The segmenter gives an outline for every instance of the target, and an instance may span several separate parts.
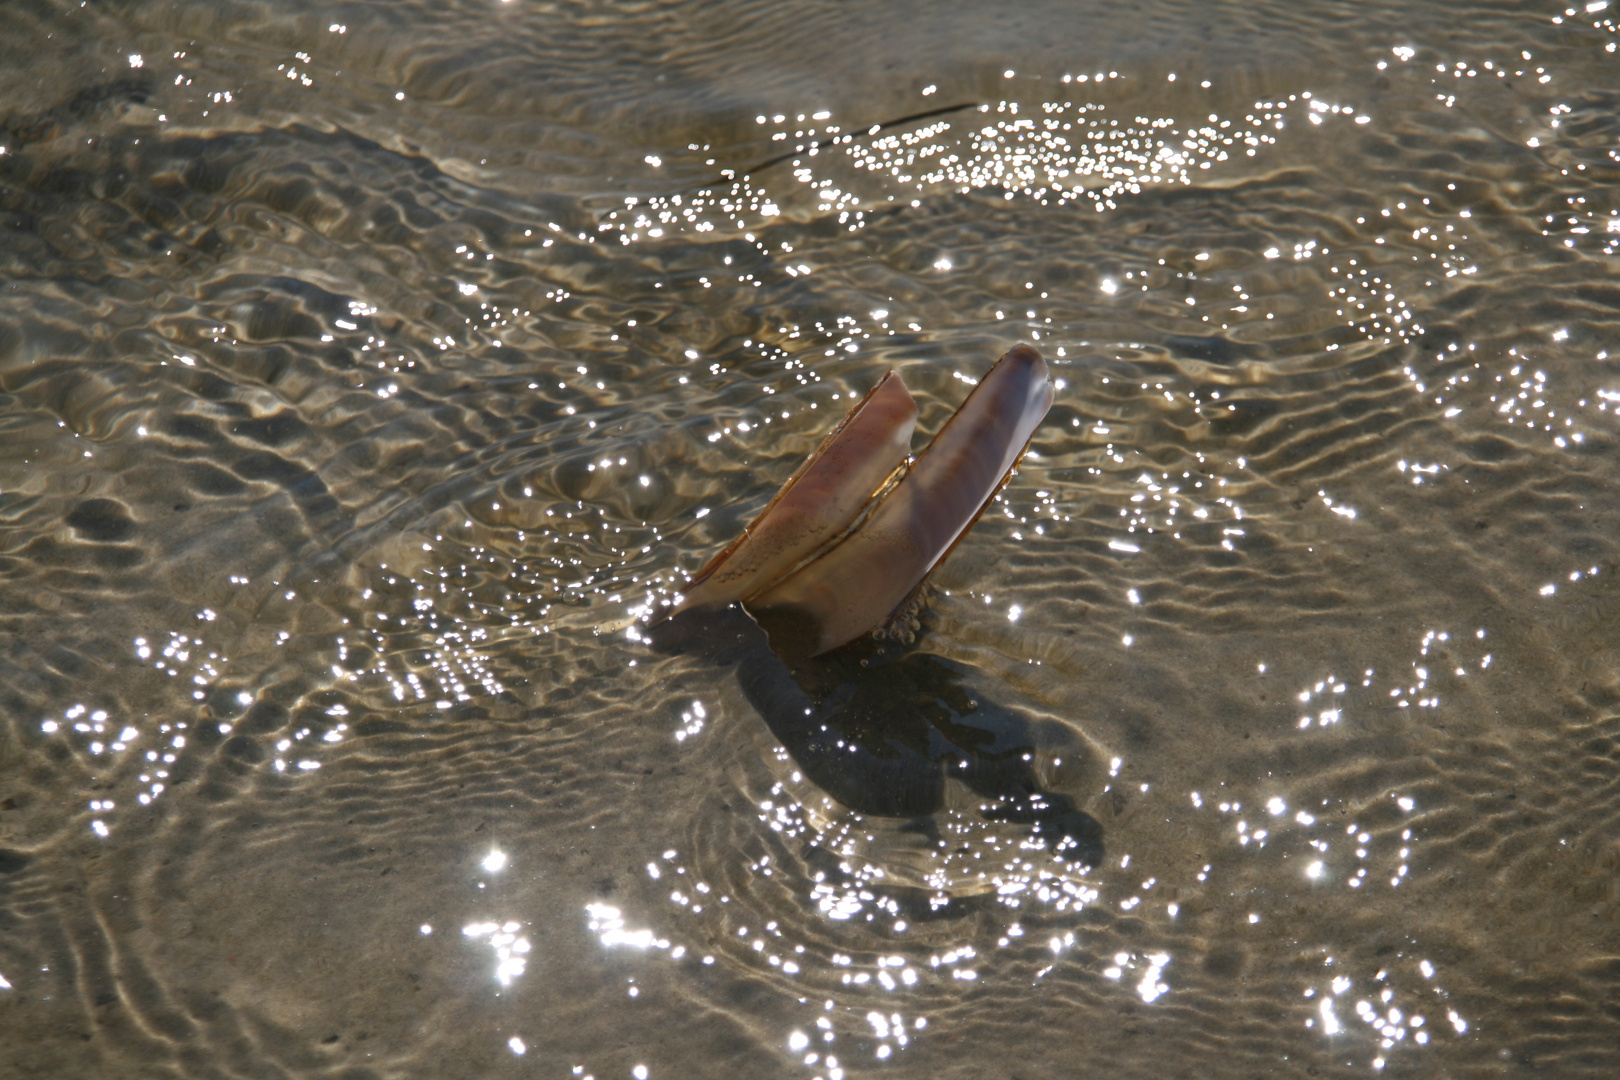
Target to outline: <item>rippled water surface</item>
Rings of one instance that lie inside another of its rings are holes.
[[[0,1071],[13,1077],[535,1077],[1613,1076],[1620,1072],[1620,639],[1616,428],[1620,403],[1620,20],[1607,5],[1502,3],[843,4],[830,2],[80,3],[21,0],[0,13]],[[896,367],[920,399],[919,446],[1014,342],[1043,351],[1058,397],[1015,479],[933,580],[914,636],[789,669],[739,615],[638,623],[758,510],[855,398]]]

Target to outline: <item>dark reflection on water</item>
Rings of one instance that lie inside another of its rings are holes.
[[[1095,866],[1104,858],[1103,829],[1094,817],[1075,807],[1072,796],[1044,789],[1035,764],[1036,754],[1071,758],[1071,771],[1083,771],[1090,750],[1053,720],[1046,723],[978,695],[964,683],[960,664],[906,647],[865,639],[821,657],[787,663],[773,652],[764,632],[735,604],[716,611],[685,613],[648,631],[654,650],[671,656],[695,652],[706,662],[736,666],[736,678],[749,703],[811,781],[851,810],[884,817],[911,819],[913,830],[944,846],[931,815],[945,807],[947,781],[954,779],[983,800],[977,811],[988,820],[1026,824],[1041,846],[1082,866]]]

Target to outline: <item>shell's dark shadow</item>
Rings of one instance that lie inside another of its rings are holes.
[[[1104,856],[1102,825],[1065,794],[1043,790],[1033,764],[1037,751],[1059,746],[1066,757],[1090,756],[1090,749],[1062,725],[995,702],[968,685],[966,668],[942,657],[866,638],[820,658],[786,661],[771,649],[767,636],[736,603],[720,610],[686,612],[645,632],[652,649],[664,655],[695,655],[715,664],[734,665],[742,692],[808,779],[843,805],[865,814],[910,820],[918,830],[935,835],[934,814],[945,807],[947,782],[956,781],[984,800],[977,808],[984,819],[1029,824],[1032,837],[1067,861],[1094,867]]]

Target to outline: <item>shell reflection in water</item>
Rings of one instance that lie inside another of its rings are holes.
[[[981,820],[1028,827],[1028,840],[1067,864],[1098,866],[1104,854],[1101,824],[1057,786],[1079,791],[1098,778],[1103,755],[1070,725],[1016,698],[1011,688],[980,678],[962,663],[921,650],[869,639],[820,657],[783,659],[758,625],[735,605],[691,611],[651,628],[647,643],[663,656],[690,656],[703,665],[732,670],[742,695],[810,783],[855,813],[906,821],[905,829],[927,839],[929,852],[942,846],[946,829],[934,815],[946,810],[976,813]],[[923,910],[931,907],[926,895],[940,890],[947,868],[927,859],[910,883]],[[982,880],[955,880],[950,891],[964,896],[992,884]],[[886,867],[891,891],[911,876],[892,863]]]

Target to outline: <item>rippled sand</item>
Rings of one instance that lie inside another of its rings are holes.
[[[1616,409],[1620,407],[1618,17],[1603,5],[1154,4],[1150,8],[546,3],[279,5],[11,5],[0,23],[0,1072],[17,1077],[717,1077],[1612,1076],[1620,1069],[1620,787]],[[748,521],[851,403],[894,367],[918,395],[920,448],[1000,353],[1023,340],[1047,356],[1059,396],[1016,478],[934,579],[915,637],[789,669],[736,617],[690,620],[655,635],[637,621]]]

